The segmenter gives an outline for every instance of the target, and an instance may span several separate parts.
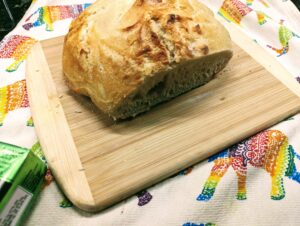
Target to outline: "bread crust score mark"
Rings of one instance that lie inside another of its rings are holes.
[[[225,29],[213,16],[210,10],[195,0],[127,0],[116,3],[106,0],[96,2],[72,22],[69,32],[65,39],[63,58],[63,70],[69,86],[74,91],[91,97],[92,101],[104,112],[116,119],[130,117],[147,110],[152,106],[172,98],[191,89],[204,84],[213,78],[215,74],[224,67],[232,56],[231,47],[231,41],[228,33]],[[106,19],[110,16],[110,20]]]

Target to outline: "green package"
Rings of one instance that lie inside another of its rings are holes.
[[[30,211],[31,207],[41,188],[46,170],[46,164],[29,149],[19,147],[1,142],[0,143],[0,225],[5,226],[20,225],[23,223],[26,216]]]

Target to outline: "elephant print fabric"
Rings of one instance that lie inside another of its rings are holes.
[[[10,35],[12,36],[5,37],[0,43],[0,58],[13,58],[14,62],[9,66],[6,69],[7,72],[11,72],[16,71],[21,63],[26,59],[28,54],[30,50],[36,42],[36,40],[32,38],[26,36],[14,35]]]
[[[245,4],[238,0],[225,0],[220,8],[218,13],[227,20],[227,21],[232,22],[238,25],[240,25],[241,19],[253,10]]]
[[[287,136],[280,131],[276,130],[268,130],[260,133],[235,145],[212,157],[207,161],[215,163],[201,193],[196,200],[203,201],[207,201],[211,199],[221,178],[223,177],[230,166],[233,168],[237,176],[238,182],[237,200],[242,200],[246,199],[246,182],[247,168],[249,164],[255,167],[265,169],[270,175],[272,180],[271,199],[276,200],[282,200],[285,196],[283,180],[284,175],[300,184],[300,173],[296,170],[295,161],[294,163],[295,157],[300,160],[300,156],[296,153],[291,145],[289,145]]]
[[[262,11],[253,10],[253,9],[248,6],[252,5],[253,1],[247,1],[246,4],[238,0],[225,0],[222,5],[218,12],[218,14],[222,16],[225,19],[230,22],[232,22],[238,25],[241,25],[241,22],[243,18],[249,14],[249,13],[254,12],[256,13],[257,20],[259,25],[263,25],[267,22],[267,18],[272,19]],[[263,1],[259,1],[266,7],[268,7],[268,5]]]
[[[182,225],[183,226],[216,226],[216,224],[212,223],[198,223],[200,224],[188,222]]]
[[[146,190],[142,191],[137,194],[138,200],[138,206],[143,206],[147,204],[152,200],[153,196]]]
[[[34,124],[33,119],[34,118],[30,117],[27,122],[27,126],[32,127],[34,127]]]
[[[261,11],[256,11],[257,18],[259,25],[262,25],[266,23],[267,22],[266,18],[271,19],[270,17],[263,12]]]
[[[262,0],[258,0],[258,2],[259,2],[267,8],[270,6],[265,2],[267,1]],[[254,1],[255,0],[246,0],[246,4],[249,6],[253,6],[252,5]]]
[[[53,31],[53,24],[54,22],[70,18],[76,18],[83,10],[87,8],[90,4],[81,4],[77,5],[70,5],[50,6],[46,6],[38,8],[33,14],[29,16],[26,20],[27,23],[23,25],[24,30],[29,30],[34,27],[42,26],[44,23],[46,26],[46,31]],[[30,22],[30,20],[36,15],[38,15],[36,20]]]
[[[266,45],[273,50],[277,53],[278,53],[277,57],[279,57],[283,55],[288,53],[289,49],[289,41],[293,38],[300,38],[300,36],[293,32],[285,26],[283,25],[284,21],[282,19],[280,22],[280,26],[278,32],[279,39],[281,46],[280,48],[277,48],[270,45]]]
[[[10,85],[6,86],[0,88],[0,96],[1,100],[0,105],[0,126],[2,126],[6,116],[9,112],[20,108],[24,108],[29,107],[28,97],[25,80],[21,80]]]

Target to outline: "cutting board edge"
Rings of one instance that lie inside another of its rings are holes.
[[[268,72],[276,78],[287,87],[296,95],[300,98],[300,90],[298,82],[293,77],[291,73],[273,56],[260,46],[256,43],[239,28],[220,17],[216,17],[226,28],[230,34],[232,41],[236,44],[248,54],[259,64],[265,68]]]
[[[210,149],[210,151],[201,155],[190,155],[189,158],[181,159],[182,164],[179,162],[177,162],[177,165],[172,168],[168,168],[168,173],[163,175],[155,176],[155,179],[151,180],[147,180],[143,185],[137,186],[124,196],[120,195],[120,197],[115,197],[111,199],[96,199],[94,208],[100,211],[120,202],[129,197],[136,194],[141,191],[167,179],[185,169],[200,162],[217,153],[237,143],[242,140],[254,135],[259,131],[263,131],[265,129],[269,128],[277,123],[282,120],[299,112],[300,112],[300,104],[297,109],[293,109],[290,113],[284,113],[281,117],[281,119],[277,118],[277,119],[273,118],[268,122],[258,127],[252,129],[244,133],[235,139],[228,142],[224,142],[224,144],[219,144],[217,148],[213,149]],[[196,145],[192,146],[195,147]]]
[[[99,205],[96,205],[77,151],[64,111],[60,102],[50,70],[42,47],[40,43],[36,43],[28,57],[26,67],[26,82],[32,114],[34,119],[35,127],[37,133],[46,158],[49,164],[50,169],[63,191],[75,206],[81,209],[91,212],[99,210]],[[60,156],[70,161],[63,161],[70,163],[66,166],[62,165]],[[79,185],[85,191],[80,194],[74,188]],[[57,133],[45,134],[44,132],[49,130],[58,132]],[[38,88],[40,95],[35,95]],[[46,126],[51,128],[43,128]],[[52,146],[56,146],[53,150]],[[47,111],[44,110],[46,107]]]
[[[110,206],[116,202],[116,200],[111,200],[108,202],[99,201],[95,201],[88,183],[87,178],[82,170],[82,165],[77,151],[72,136],[71,136],[75,149],[73,147],[72,155],[78,159],[79,163],[76,168],[78,173],[72,176],[77,179],[72,182],[77,185],[80,181],[81,188],[83,184],[90,192],[90,197],[84,198],[74,190],[70,188],[70,183],[66,184],[64,182],[64,176],[59,176],[61,171],[61,167],[57,166],[57,157],[55,153],[50,153],[53,151],[47,151],[48,146],[47,145],[48,141],[44,141],[47,139],[40,138],[41,143],[48,161],[55,177],[56,177],[59,184],[62,189],[67,195],[68,197],[78,208],[91,212],[99,211]],[[45,62],[38,64],[44,71],[43,76],[50,77],[55,89],[55,86],[46,60],[44,54],[43,50],[40,44],[37,44],[28,58],[26,73],[28,90],[29,94],[29,100],[33,99],[31,91],[32,79],[38,75],[41,71],[34,73],[33,68],[29,67],[30,63],[35,61],[33,55],[38,53],[44,55],[38,57]],[[187,163],[186,166],[182,166],[182,168],[188,167],[189,165],[194,164],[202,160],[209,155],[213,154],[221,150],[217,149],[210,153],[206,155],[201,158],[195,160],[191,163]],[[40,134],[41,132],[39,127],[40,123],[36,121],[37,119],[36,117],[39,113],[33,110],[32,111],[34,119],[35,117],[36,127],[37,133]],[[164,178],[158,178],[150,183],[149,182],[146,186],[152,185],[166,178],[168,176],[164,176]],[[255,131],[252,131],[244,135],[242,139],[254,134],[260,129],[256,129]],[[262,127],[266,128],[271,126],[275,124],[278,120],[275,122],[271,122]],[[69,126],[65,118],[65,115],[61,115],[65,120],[66,125]],[[300,109],[298,109],[294,112],[290,112],[291,115],[299,111]],[[145,187],[145,186],[134,189],[136,190],[140,190]],[[232,141],[228,146],[238,141]],[[56,90],[52,94],[57,96]],[[30,102],[34,109],[34,103]],[[33,71],[33,73],[28,73],[28,71]],[[68,175],[65,171],[63,175]],[[60,104],[59,98],[57,100],[59,104]],[[174,172],[169,174],[171,175],[177,172]],[[134,191],[132,194],[128,194],[128,196],[134,194]],[[54,98],[53,96],[50,98]],[[282,119],[286,117],[284,116]],[[87,185],[85,186],[85,182]],[[123,199],[127,197],[123,197]],[[257,63],[261,64],[260,62]]]

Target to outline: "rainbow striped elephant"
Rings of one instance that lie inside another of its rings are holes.
[[[287,136],[280,131],[276,130],[266,130],[227,149],[225,151],[211,157],[209,161],[213,161],[214,165],[201,193],[196,200],[203,201],[207,201],[211,199],[221,178],[225,175],[227,169],[231,166],[236,173],[238,180],[238,186],[237,199],[242,200],[246,199],[246,184],[247,166],[250,164],[255,167],[265,169],[270,175],[272,179],[271,199],[278,200],[285,198],[285,192],[283,182],[284,175],[300,184],[300,174],[296,169],[294,158],[300,159],[299,155],[295,153],[293,146],[289,145]]]
[[[218,12],[223,18],[230,22],[232,22],[238,25],[240,25],[241,20],[248,14],[253,11],[252,9],[242,2],[238,0],[224,0],[223,3]]]
[[[267,8],[269,7],[269,6],[266,1],[262,0],[258,0],[258,2],[259,2]],[[246,4],[249,6],[253,6],[252,5],[254,1],[255,0],[246,0]]]
[[[12,36],[5,37],[0,43],[0,58],[13,58],[14,62],[6,68],[6,71],[11,72],[16,71],[21,63],[26,59],[32,47],[36,42],[36,40],[32,38],[26,36],[14,35],[10,35]]]
[[[14,83],[10,85],[6,86],[0,88],[0,126],[2,126],[7,114],[11,111],[21,108],[24,108],[29,107],[28,95],[27,92],[25,79]],[[30,122],[30,118],[26,125],[30,125],[31,121]]]
[[[66,5],[50,6],[46,6],[38,8],[34,13],[29,16],[26,20],[27,23],[23,25],[24,30],[29,30],[34,27],[43,26],[41,25],[46,24],[46,31],[53,31],[53,24],[54,22],[70,18],[75,18],[86,8],[91,4],[81,4],[77,5]],[[27,22],[36,14],[38,14],[38,16],[36,20],[31,22]]]
[[[246,4],[239,0],[224,0],[218,12],[218,14],[222,16],[225,19],[230,22],[232,22],[238,25],[241,25],[241,21],[242,21],[244,17],[251,13],[256,13],[258,23],[261,25],[265,24],[268,21],[265,19],[269,18],[270,20],[270,17],[263,12],[261,11],[254,10],[248,6],[252,5],[253,1],[247,1]],[[269,7],[268,6],[264,1],[260,1],[261,3],[265,5],[265,7]]]
[[[297,37],[295,38],[300,38],[300,36],[290,30],[290,29],[283,25],[284,21],[282,19],[279,24],[280,24],[279,30],[278,31],[278,35],[281,46],[280,48],[277,48],[270,45],[267,45],[267,47],[271,49],[277,53],[278,53],[277,57],[279,57],[283,55],[288,53],[289,49],[289,43],[292,38]]]

